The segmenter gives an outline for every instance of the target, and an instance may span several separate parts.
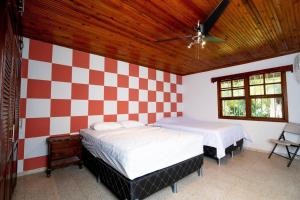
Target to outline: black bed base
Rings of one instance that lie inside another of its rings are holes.
[[[215,159],[218,163],[219,165],[220,160],[216,157],[217,153],[217,149],[213,147],[207,146],[202,147],[204,148],[204,156],[205,156]],[[225,150],[225,154],[231,154],[231,153],[239,148],[241,151],[243,147],[243,139],[242,139],[238,141],[237,140],[237,144],[236,146],[232,145],[226,148]]]
[[[142,199],[168,186],[175,186],[177,181],[192,173],[193,172],[198,171],[199,176],[203,162],[203,154],[186,160],[166,168],[162,169],[132,180],[129,179],[123,175],[107,164],[102,160],[93,156],[87,149],[83,147],[83,161],[85,166],[96,176],[98,181],[100,180],[107,187],[120,199],[125,200],[123,199],[131,200]],[[176,188],[172,187],[174,193],[176,192]]]

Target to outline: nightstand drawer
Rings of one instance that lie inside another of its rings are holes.
[[[74,148],[67,148],[53,149],[51,155],[51,160],[55,160],[65,158],[79,155],[81,153],[81,149],[77,147],[78,148],[72,147]]]
[[[65,140],[63,141],[57,141],[53,142],[50,144],[52,149],[59,149],[72,148],[72,147],[81,145],[81,141],[79,140]]]

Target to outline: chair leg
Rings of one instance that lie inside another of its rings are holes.
[[[274,148],[273,148],[271,153],[269,154],[268,158],[270,159],[273,153],[277,146],[277,144],[275,144]]]
[[[291,156],[288,146],[285,146],[288,154],[289,159],[291,159]]]
[[[278,144],[275,144],[274,148],[273,148],[271,153],[269,154],[268,158],[270,159],[276,148]],[[278,139],[278,140],[282,140],[281,139],[285,140],[284,133],[284,132],[283,130],[281,134]]]
[[[287,166],[288,167],[290,167],[291,164],[297,154],[299,150],[300,146],[298,146],[295,152],[289,162]]]

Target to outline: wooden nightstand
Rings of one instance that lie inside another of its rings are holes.
[[[63,167],[72,164],[78,164],[80,169],[82,168],[82,153],[81,136],[79,135],[64,135],[62,136],[52,136],[48,138],[47,137],[48,149],[47,170],[46,172],[48,177],[51,176],[51,171],[54,169]]]

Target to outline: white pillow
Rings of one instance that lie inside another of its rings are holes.
[[[132,128],[145,126],[146,125],[138,121],[129,120],[127,121],[123,121],[119,123],[125,128]]]
[[[117,129],[122,128],[122,125],[120,123],[116,122],[98,122],[93,124],[89,127],[95,130],[101,131],[108,130],[113,130]]]

